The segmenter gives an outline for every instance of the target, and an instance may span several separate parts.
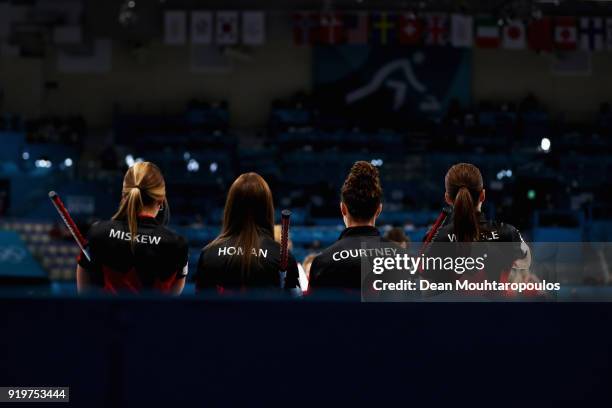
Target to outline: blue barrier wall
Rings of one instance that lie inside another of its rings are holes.
[[[399,400],[402,405],[428,401],[457,407],[460,401],[487,401],[492,407],[526,401],[531,405],[549,406],[563,402],[610,401],[610,357],[612,304],[472,304],[419,303],[403,304],[362,304],[338,301],[267,302],[207,301],[199,299],[0,299],[0,385],[70,385],[73,406],[99,407],[168,406],[251,406],[320,404],[346,406],[383,406]]]

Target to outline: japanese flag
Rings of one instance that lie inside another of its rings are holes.
[[[504,26],[503,31],[502,48],[507,49],[518,50],[526,48],[526,28],[524,23],[520,20],[511,20]]]

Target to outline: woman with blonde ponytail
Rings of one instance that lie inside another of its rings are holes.
[[[91,261],[81,256],[77,270],[77,285],[80,292],[96,287],[111,293],[125,292],[138,293],[144,290],[153,290],[165,293],[180,294],[184,286],[187,273],[188,247],[185,239],[168,229],[157,220],[163,211],[167,219],[168,205],[164,178],[156,165],[149,162],[136,163],[129,168],[124,177],[121,201],[118,210],[111,220],[96,223],[91,227],[88,238]]]

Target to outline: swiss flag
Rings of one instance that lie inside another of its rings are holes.
[[[410,13],[404,13],[400,15],[399,28],[399,40],[400,44],[413,45],[420,44],[422,40],[423,36],[423,21],[417,18],[414,14]]]
[[[298,12],[293,15],[293,29],[294,43],[298,45],[306,45],[313,44],[316,36],[316,29],[318,26],[317,15],[309,12]]]
[[[549,17],[543,17],[543,18],[532,20],[529,24],[527,32],[527,41],[530,48],[536,51],[551,51],[553,47],[552,28],[552,24]]]
[[[323,44],[337,44],[345,41],[344,35],[345,34],[342,14],[338,13],[332,13],[328,12],[320,15],[319,20],[319,42]]]
[[[555,48],[562,50],[573,50],[577,48],[577,32],[576,17],[557,17],[555,21],[554,38]]]

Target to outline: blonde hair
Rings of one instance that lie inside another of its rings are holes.
[[[166,208],[167,206],[165,182],[160,170],[156,165],[150,162],[141,162],[135,164],[129,168],[124,177],[122,193],[122,198],[118,210],[112,218],[113,220],[122,219],[126,220],[129,228],[131,245],[133,251],[136,241],[138,221],[138,217],[145,207],[161,201]]]

